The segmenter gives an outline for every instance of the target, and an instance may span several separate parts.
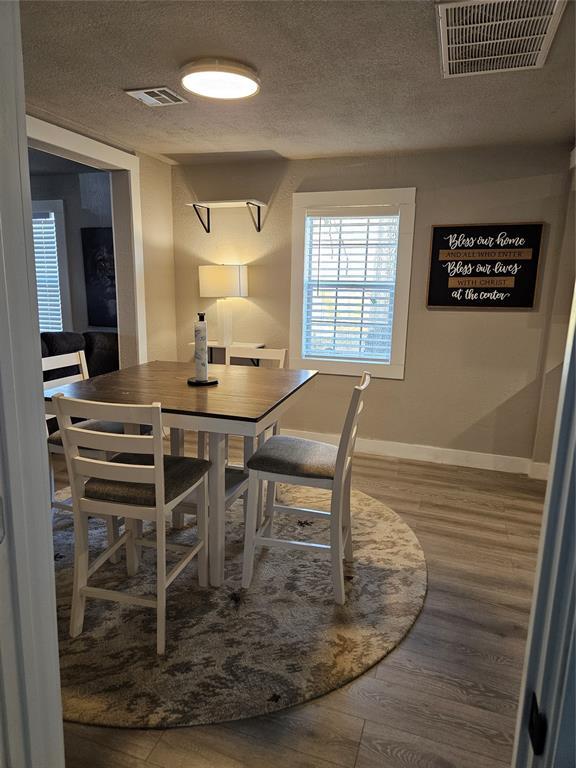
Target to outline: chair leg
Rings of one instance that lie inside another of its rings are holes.
[[[263,521],[264,515],[264,483],[260,481],[258,489],[258,503],[257,526],[258,530],[261,526]],[[263,431],[257,438],[257,448],[263,446],[266,440],[266,435]]]
[[[200,431],[197,434],[197,457],[200,459],[205,459],[206,455],[206,432]]]
[[[245,528],[242,585],[245,588],[249,587],[252,579],[254,563],[255,541],[258,512],[259,488],[260,484],[257,472],[250,471],[249,476],[247,518]]]
[[[136,546],[135,540],[138,536],[138,521],[134,519],[125,519],[125,525],[128,533],[128,537],[126,541],[126,556],[127,574],[130,576],[134,576],[138,572],[139,564],[139,547]]]
[[[156,549],[157,557],[157,655],[164,655],[166,643],[166,541],[164,515],[163,513],[161,523],[157,525],[157,532],[156,537],[157,545]]]
[[[331,555],[332,577],[336,603],[340,604],[344,604],[345,600],[345,593],[343,559],[342,522],[342,500],[337,493],[333,491],[331,507],[331,528],[330,535]]]
[[[344,559],[347,562],[353,562],[353,556],[352,534],[351,517],[351,470],[349,470],[344,486],[343,497],[343,536],[345,536]]]
[[[177,428],[170,428],[170,435],[171,455],[176,456],[184,456],[184,430]],[[185,518],[184,514],[181,510],[175,509],[172,513],[172,527],[177,530],[184,528],[185,522]]]
[[[201,587],[208,587],[208,492],[207,477],[199,487],[196,492],[197,498],[196,502],[197,510],[197,528],[199,540],[203,541],[203,545],[198,554],[198,580]]]
[[[143,527],[144,521],[136,518],[135,523],[135,532],[136,538],[142,538],[143,534]],[[139,564],[141,559],[143,549],[142,545],[136,544],[136,552],[138,559]]]
[[[273,481],[268,481],[266,495],[266,508],[265,517],[266,521],[265,528],[263,528],[263,535],[270,537],[272,536],[273,527],[274,509],[276,494],[276,483]]]
[[[251,437],[244,437],[243,446],[243,466],[246,471],[248,461],[255,451],[256,447],[255,438]],[[243,516],[244,524],[246,526],[248,505],[248,492],[246,491],[243,495]]]
[[[89,560],[88,539],[88,516],[80,512],[74,512],[74,570],[72,603],[70,623],[70,637],[76,637],[82,632],[84,620],[86,598],[82,594],[82,589],[87,585]]]
[[[108,545],[112,545],[119,537],[119,524],[118,517],[107,516],[106,520]],[[120,562],[121,556],[118,549],[110,558],[110,562],[115,563]]]

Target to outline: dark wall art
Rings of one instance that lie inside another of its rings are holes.
[[[515,308],[530,309],[534,305],[543,223],[523,223],[516,224],[433,226],[432,231],[431,257],[427,306],[432,307],[457,308]]]
[[[90,326],[99,327],[117,327],[117,312],[115,270],[112,227],[89,227],[81,230],[86,292],[88,322]]]

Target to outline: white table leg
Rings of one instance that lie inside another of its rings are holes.
[[[209,472],[209,560],[210,580],[211,586],[220,586],[224,580],[225,536],[225,434],[210,432],[209,437],[209,458],[212,463]]]
[[[170,439],[171,455],[176,456],[184,456],[184,430],[182,429],[172,427],[170,430]],[[172,526],[176,529],[182,529],[184,526],[184,513],[180,511],[174,510],[172,513]]]

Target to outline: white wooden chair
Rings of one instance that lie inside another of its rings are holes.
[[[235,346],[226,349],[226,365],[231,365],[231,358],[247,359],[255,362],[266,361],[270,361],[273,365],[270,367],[282,368],[285,366],[285,362],[287,350],[284,348],[261,348]],[[206,443],[207,433],[200,431],[198,434],[198,457],[204,458],[206,450]],[[246,461],[254,451],[254,447],[250,438],[246,438],[244,442],[245,448],[244,452]],[[273,434],[277,434],[278,428],[278,424],[273,424]],[[226,455],[228,452],[228,445],[226,442]]]
[[[69,373],[61,378],[44,381],[44,390],[50,389],[88,379],[89,375],[84,350],[79,350],[74,352],[42,358],[42,369],[43,373],[53,370],[73,367],[77,369],[75,373]],[[58,430],[50,434],[48,430],[48,421],[54,418],[54,414],[46,414],[46,427],[49,456],[56,454],[64,455],[64,451],[61,434]],[[50,461],[50,475],[52,498],[52,506],[56,508],[71,511],[73,507],[71,503],[54,500],[54,476],[52,464]],[[123,425],[98,425],[92,424],[92,428],[123,432]]]
[[[226,471],[226,507],[229,508],[240,496],[244,495],[245,514],[247,507],[247,500],[248,478],[246,474],[246,463],[255,450],[264,443],[265,437],[263,433],[257,440],[248,437],[244,438],[243,452],[244,456],[244,466],[227,466]],[[283,348],[264,348],[234,346],[226,348],[226,365],[230,365],[231,358],[249,359],[255,362],[266,361],[272,363],[270,367],[283,368],[285,364],[287,350]],[[207,433],[198,431],[198,458],[204,458],[206,454]],[[278,434],[279,426],[276,422],[270,429],[270,434]],[[225,453],[228,457],[228,439],[226,439]]]
[[[89,374],[84,351],[79,350],[74,352],[42,358],[42,369],[43,373],[53,370],[71,368],[75,367],[76,371],[59,378],[45,381],[43,385],[45,390],[89,379]],[[60,501],[55,498],[55,482],[52,455],[64,455],[64,450],[61,434],[59,430],[49,433],[48,422],[56,414],[46,414],[46,430],[49,458],[51,507],[72,513],[72,501]],[[119,521],[109,516],[106,521],[108,530],[109,543],[113,543],[118,537],[119,529]],[[115,431],[119,433],[124,431],[123,425],[92,422],[89,427],[98,431]],[[101,451],[91,452],[92,457],[105,459],[106,457]],[[118,562],[118,555],[113,555],[112,562]]]
[[[56,395],[53,400],[63,443],[72,490],[75,538],[73,591],[70,633],[73,638],[82,633],[86,598],[95,598],[135,604],[155,609],[157,614],[157,654],[165,654],[166,589],[197,555],[199,583],[204,587],[208,584],[207,477],[210,462],[199,459],[164,455],[160,404],[154,403],[149,406],[112,404],[78,400]],[[122,545],[126,545],[127,575],[134,575],[138,570],[141,547],[156,547],[156,596],[133,596],[125,592],[88,586],[88,580]],[[198,540],[194,547],[166,543],[166,515],[196,490]],[[88,516],[123,517],[126,523],[124,532],[89,565],[88,536]],[[151,434],[127,434],[92,430],[72,422],[73,417],[128,425],[151,425]],[[183,556],[167,573],[166,550],[173,550]],[[142,538],[143,521],[155,523],[155,539]],[[92,458],[84,453],[85,449],[104,452],[108,459],[104,460]]]
[[[286,353],[286,349],[244,347],[235,345],[226,349],[226,365],[231,364],[231,358],[246,359],[256,362],[268,361],[277,364],[271,367],[283,368],[285,364]]]
[[[276,435],[271,438],[248,460],[249,476],[248,504],[244,550],[242,583],[245,588],[249,587],[253,574],[256,546],[276,546],[320,552],[325,551],[331,554],[333,586],[337,603],[344,604],[345,598],[343,560],[352,561],[353,555],[351,532],[350,492],[352,457],[356,438],[358,418],[363,408],[363,396],[370,382],[370,373],[364,372],[359,385],[355,386],[338,446],[286,436]],[[330,544],[286,540],[273,537],[273,524],[275,512],[330,519]],[[328,489],[332,491],[330,512],[274,504],[274,486],[277,482]],[[258,506],[259,486],[262,481],[268,481],[268,493],[265,514],[262,524],[258,525]]]

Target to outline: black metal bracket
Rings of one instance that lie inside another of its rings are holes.
[[[210,233],[211,229],[210,212],[210,208],[193,202],[193,208],[200,222],[206,233]],[[206,211],[206,220],[204,220],[201,214],[199,209],[202,209]]]
[[[257,232],[261,232],[262,225],[261,212],[261,206],[257,204],[250,201],[246,201],[246,205],[247,207],[254,225]],[[257,210],[255,213],[253,209]]]
[[[192,206],[202,226],[206,233],[211,233],[211,210],[209,206],[198,203],[192,203]],[[262,226],[262,206],[256,202],[250,201],[244,201],[249,212],[252,221],[257,232],[261,232]],[[204,218],[201,212],[201,208],[206,213]]]

